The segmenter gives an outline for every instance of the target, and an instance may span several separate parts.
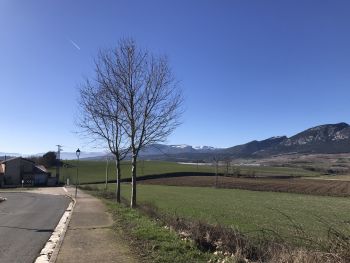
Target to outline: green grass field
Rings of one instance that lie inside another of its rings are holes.
[[[197,220],[202,220],[214,224],[222,224],[236,228],[249,235],[255,236],[261,233],[262,228],[269,233],[275,232],[292,242],[297,243],[301,241],[293,238],[296,229],[295,224],[301,227],[306,233],[314,238],[326,237],[329,225],[331,225],[342,228],[342,231],[350,231],[349,221],[350,219],[350,202],[349,198],[326,197],[284,193],[264,192],[260,192],[232,189],[222,189],[191,187],[183,187],[148,185],[138,185],[138,201],[152,204],[164,212],[171,215]],[[122,184],[122,196],[129,199],[130,193],[130,184]],[[115,185],[109,185],[109,190],[114,191]]]
[[[189,165],[178,164],[174,162],[148,161],[138,161],[137,174],[138,176],[160,174],[179,172],[214,172],[214,168],[210,166],[203,166]],[[79,166],[79,179],[80,183],[84,183],[100,181],[104,181],[106,174],[106,161],[80,161]],[[75,182],[76,172],[76,168],[61,168],[61,178],[70,178],[71,182]],[[130,163],[124,161],[121,165],[122,174],[122,178],[130,178],[131,171],[131,167]],[[109,180],[115,179],[115,162],[109,162],[108,176]],[[68,163],[77,166],[77,161],[68,161]]]
[[[138,176],[149,175],[162,174],[180,172],[198,172],[215,173],[215,168],[210,165],[195,165],[181,164],[173,162],[153,161],[139,161],[137,172]],[[268,176],[303,176],[307,177],[320,175],[319,173],[306,170],[301,168],[279,167],[237,167],[242,175]],[[80,183],[99,182],[105,181],[106,169],[106,161],[80,161],[79,166],[79,179]],[[73,184],[75,182],[76,172],[76,168],[61,168],[61,181],[68,177]],[[124,161],[121,166],[122,170],[122,178],[130,178],[131,167],[129,162]],[[115,162],[109,162],[109,179],[112,180],[115,178]],[[77,161],[68,161],[66,162],[75,166],[77,165]],[[220,167],[219,172],[224,174],[226,169],[224,167]],[[50,171],[55,174],[54,170]],[[231,168],[228,172],[232,172]]]

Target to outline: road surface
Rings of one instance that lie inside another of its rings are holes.
[[[1,196],[6,197],[7,201],[0,203],[0,263],[12,262],[21,263],[32,263],[37,257],[54,230],[59,221],[70,202],[70,199],[61,195],[50,195],[25,192],[11,193],[2,192]]]

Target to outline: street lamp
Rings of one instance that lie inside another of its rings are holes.
[[[75,183],[76,187],[75,192],[75,198],[77,198],[77,194],[78,182],[79,178],[78,180],[79,176],[78,178],[79,168],[79,160],[80,154],[81,152],[79,148],[76,150],[76,154],[78,161],[77,166],[77,170]]]

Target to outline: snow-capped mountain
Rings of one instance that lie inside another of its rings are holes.
[[[169,145],[170,147],[175,148],[184,149],[192,146],[185,144],[181,144],[179,145]]]
[[[193,147],[195,150],[208,151],[209,151],[217,149],[217,148],[210,146],[195,146]]]
[[[168,155],[181,154],[188,153],[209,152],[215,150],[216,148],[209,146],[193,146],[185,144],[173,145],[157,144],[153,144],[148,146],[140,152],[141,157],[142,156],[161,155]]]

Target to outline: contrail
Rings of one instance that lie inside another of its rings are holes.
[[[69,40],[73,46],[79,50],[81,49],[73,40],[69,39]]]

